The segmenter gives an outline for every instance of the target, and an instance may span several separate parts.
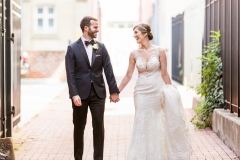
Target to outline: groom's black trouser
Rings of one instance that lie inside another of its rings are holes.
[[[89,105],[92,117],[93,137],[94,155],[93,153],[94,160],[103,160],[103,156],[104,138],[104,118],[105,102],[105,98],[99,98],[96,93],[92,84],[91,91],[89,96],[86,100],[82,100],[82,106],[78,107],[73,104],[73,114],[74,134],[74,154],[75,160],[82,160],[83,151],[84,147],[84,131],[86,123],[88,108]]]

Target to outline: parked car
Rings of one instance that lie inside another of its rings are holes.
[[[22,76],[27,75],[30,73],[30,66],[28,62],[28,53],[27,52],[23,52],[21,56],[21,75],[24,75]]]

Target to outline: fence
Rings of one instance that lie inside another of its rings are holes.
[[[21,5],[20,7],[21,1],[19,0],[14,0],[8,1],[4,0],[0,0],[0,12],[1,24],[0,22],[2,36],[0,39],[0,88],[0,137],[3,138],[12,136],[12,130],[13,126],[17,124],[20,120],[20,72],[21,40]]]
[[[223,77],[224,95],[225,109],[229,109],[230,113],[235,113],[240,117],[240,75],[240,35],[239,31],[240,21],[240,4],[239,0],[206,0],[205,17],[205,22],[204,43],[205,45],[209,43],[211,39],[209,37],[211,29],[216,31],[219,30],[221,31],[221,54],[223,65]]]

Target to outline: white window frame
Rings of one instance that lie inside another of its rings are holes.
[[[38,6],[37,8],[36,6],[35,15],[35,29],[34,29],[36,33],[41,34],[52,34],[57,33],[57,18],[56,18],[57,16],[56,7],[52,6]],[[43,28],[39,28],[38,24],[38,20],[41,19],[42,19],[43,26],[41,27]],[[49,26],[49,20],[52,19],[53,19],[53,27]],[[42,13],[38,13],[38,11],[41,7],[42,9]],[[53,9],[53,13],[49,13],[49,9],[53,8],[51,9]]]

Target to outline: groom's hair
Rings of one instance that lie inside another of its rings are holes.
[[[99,20],[95,18],[90,16],[86,16],[81,20],[80,25],[80,27],[83,33],[84,31],[84,27],[87,26],[89,27],[90,25],[90,21],[92,20],[97,21]]]

